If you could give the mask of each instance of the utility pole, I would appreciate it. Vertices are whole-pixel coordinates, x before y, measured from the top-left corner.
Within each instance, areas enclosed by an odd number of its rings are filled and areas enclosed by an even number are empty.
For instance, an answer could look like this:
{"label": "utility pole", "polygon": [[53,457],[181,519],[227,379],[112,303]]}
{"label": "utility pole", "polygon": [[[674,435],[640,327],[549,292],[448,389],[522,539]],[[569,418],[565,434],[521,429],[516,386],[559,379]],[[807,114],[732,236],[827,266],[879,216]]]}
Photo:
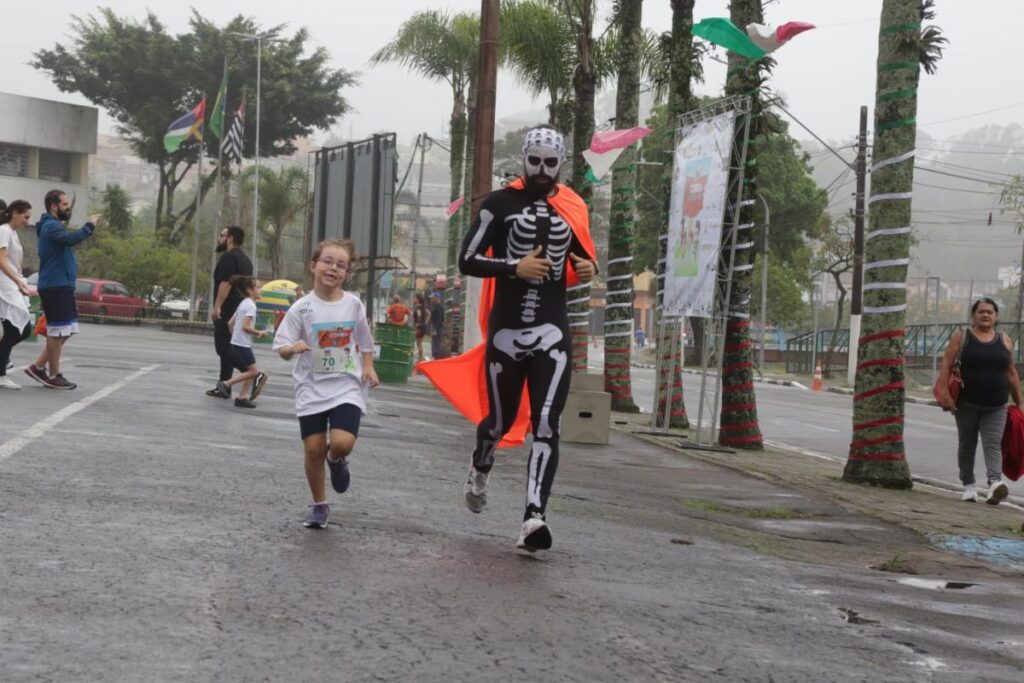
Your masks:
{"label": "utility pole", "polygon": [[854,257],[851,299],[850,336],[848,347],[848,366],[847,383],[852,387],[855,383],[862,311],[863,267],[867,164],[867,128],[868,110],[867,106],[861,106],[860,111],[858,146],[856,162],[856,187],[854,225]]}
{"label": "utility pole", "polygon": [[[493,147],[496,103],[497,47],[499,28],[500,0],[481,0],[481,15],[480,49],[478,67],[477,103],[475,108],[473,170],[471,196],[466,203],[472,217],[476,215],[483,200],[491,190],[493,173]],[[466,303],[463,313],[463,348],[467,349],[481,341],[479,326],[475,324],[479,307],[479,292],[482,282],[477,278],[468,278],[462,282],[466,292]]]}
{"label": "utility pole", "polygon": [[764,372],[764,364],[767,300],[768,266],[770,214],[768,205],[762,194],[758,193],[758,198],[762,205],[764,213],[764,224],[762,254],[761,308],[761,329],[760,336],[758,370],[763,378]]}

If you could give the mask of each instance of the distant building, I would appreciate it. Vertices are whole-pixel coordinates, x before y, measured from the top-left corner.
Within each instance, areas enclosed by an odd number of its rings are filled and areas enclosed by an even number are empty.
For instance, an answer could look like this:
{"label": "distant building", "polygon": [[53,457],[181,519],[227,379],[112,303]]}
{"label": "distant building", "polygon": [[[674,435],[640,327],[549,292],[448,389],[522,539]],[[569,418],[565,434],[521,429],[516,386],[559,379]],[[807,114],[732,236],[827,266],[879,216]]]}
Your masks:
{"label": "distant building", "polygon": [[47,191],[58,187],[75,199],[80,210],[89,206],[89,155],[96,153],[98,112],[97,108],[5,93],[0,94],[0,197],[9,202],[14,199],[25,199],[31,203],[37,216],[43,208],[43,199]]}

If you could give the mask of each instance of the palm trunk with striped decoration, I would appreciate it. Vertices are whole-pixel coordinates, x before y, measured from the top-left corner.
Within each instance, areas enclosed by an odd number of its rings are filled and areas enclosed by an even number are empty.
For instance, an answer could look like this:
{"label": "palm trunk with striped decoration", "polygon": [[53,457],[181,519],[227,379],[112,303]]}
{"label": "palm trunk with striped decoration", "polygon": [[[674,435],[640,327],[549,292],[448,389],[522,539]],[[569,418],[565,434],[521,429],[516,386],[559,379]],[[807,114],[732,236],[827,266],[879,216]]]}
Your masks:
{"label": "palm trunk with striped decoration", "polygon": [[916,127],[917,91],[920,75],[921,3],[917,0],[883,0],[880,24],[871,187],[868,200],[869,220],[864,249],[864,305],[855,385],[852,439],[843,478],[848,481],[874,484],[892,488],[912,488],[912,484],[903,441],[905,385],[904,374],[904,333],[906,321],[906,283],[911,242],[911,204]]}
{"label": "palm trunk with striped decoration", "polygon": [[[755,251],[754,226],[754,198],[757,192],[757,146],[760,138],[768,133],[762,115],[763,105],[760,89],[772,62],[769,57],[754,60],[729,51],[726,95],[745,95],[751,97],[750,126],[741,202],[738,211],[738,228],[732,274],[723,360],[719,443],[730,447],[754,450],[763,450],[763,438],[759,425],[753,381],[753,344],[750,334],[750,305],[752,294]],[[730,6],[731,20],[736,26],[744,27],[752,23],[763,23],[761,0],[733,0]],[[746,123],[738,116],[735,127],[737,137],[744,130]],[[734,151],[731,166],[735,169],[741,162]],[[739,197],[732,195],[727,199],[733,205]],[[730,177],[729,188],[738,185]]]}

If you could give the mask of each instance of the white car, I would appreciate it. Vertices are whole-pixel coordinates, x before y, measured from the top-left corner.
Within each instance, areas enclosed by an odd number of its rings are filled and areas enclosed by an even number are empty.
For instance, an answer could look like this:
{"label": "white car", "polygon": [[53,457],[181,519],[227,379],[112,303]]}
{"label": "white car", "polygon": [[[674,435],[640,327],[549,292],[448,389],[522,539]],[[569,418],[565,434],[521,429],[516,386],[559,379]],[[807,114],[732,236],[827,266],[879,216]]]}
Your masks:
{"label": "white car", "polygon": [[180,318],[187,317],[190,309],[189,300],[179,299],[169,299],[160,304],[159,308],[160,314],[167,317]]}

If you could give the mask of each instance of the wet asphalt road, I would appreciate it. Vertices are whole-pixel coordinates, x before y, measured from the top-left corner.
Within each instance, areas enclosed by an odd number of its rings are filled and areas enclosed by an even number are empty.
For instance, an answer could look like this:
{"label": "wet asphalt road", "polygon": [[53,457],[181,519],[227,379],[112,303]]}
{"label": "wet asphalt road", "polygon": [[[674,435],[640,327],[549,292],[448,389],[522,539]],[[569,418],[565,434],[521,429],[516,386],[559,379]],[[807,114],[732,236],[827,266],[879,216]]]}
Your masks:
{"label": "wet asphalt road", "polygon": [[[706,499],[734,506],[792,506],[836,517],[831,544],[852,535],[882,543],[916,543],[907,532],[842,512],[778,487],[615,435],[610,446],[565,445],[549,516],[556,542],[552,551],[534,557],[513,550],[524,495],[524,450],[504,451],[492,479],[489,508],[481,515],[469,514],[460,501],[472,429],[422,384],[386,387],[374,393],[351,464],[353,488],[341,497],[332,493],[332,526],[318,533],[299,526],[307,501],[287,365],[261,346],[256,357],[274,374],[257,410],[244,412],[202,394],[214,381],[212,339],[139,328],[88,325],[67,347],[66,375],[81,386],[74,392],[45,391],[16,373],[26,390],[0,394],[0,680],[101,680],[704,681],[833,681],[1020,680],[1021,602],[1010,593],[1015,584],[992,584],[963,595],[940,595],[896,584],[868,569],[780,559],[766,546],[726,542],[689,503]],[[875,623],[849,623],[840,609],[871,614]],[[23,363],[38,347],[21,347],[14,358]]]}

